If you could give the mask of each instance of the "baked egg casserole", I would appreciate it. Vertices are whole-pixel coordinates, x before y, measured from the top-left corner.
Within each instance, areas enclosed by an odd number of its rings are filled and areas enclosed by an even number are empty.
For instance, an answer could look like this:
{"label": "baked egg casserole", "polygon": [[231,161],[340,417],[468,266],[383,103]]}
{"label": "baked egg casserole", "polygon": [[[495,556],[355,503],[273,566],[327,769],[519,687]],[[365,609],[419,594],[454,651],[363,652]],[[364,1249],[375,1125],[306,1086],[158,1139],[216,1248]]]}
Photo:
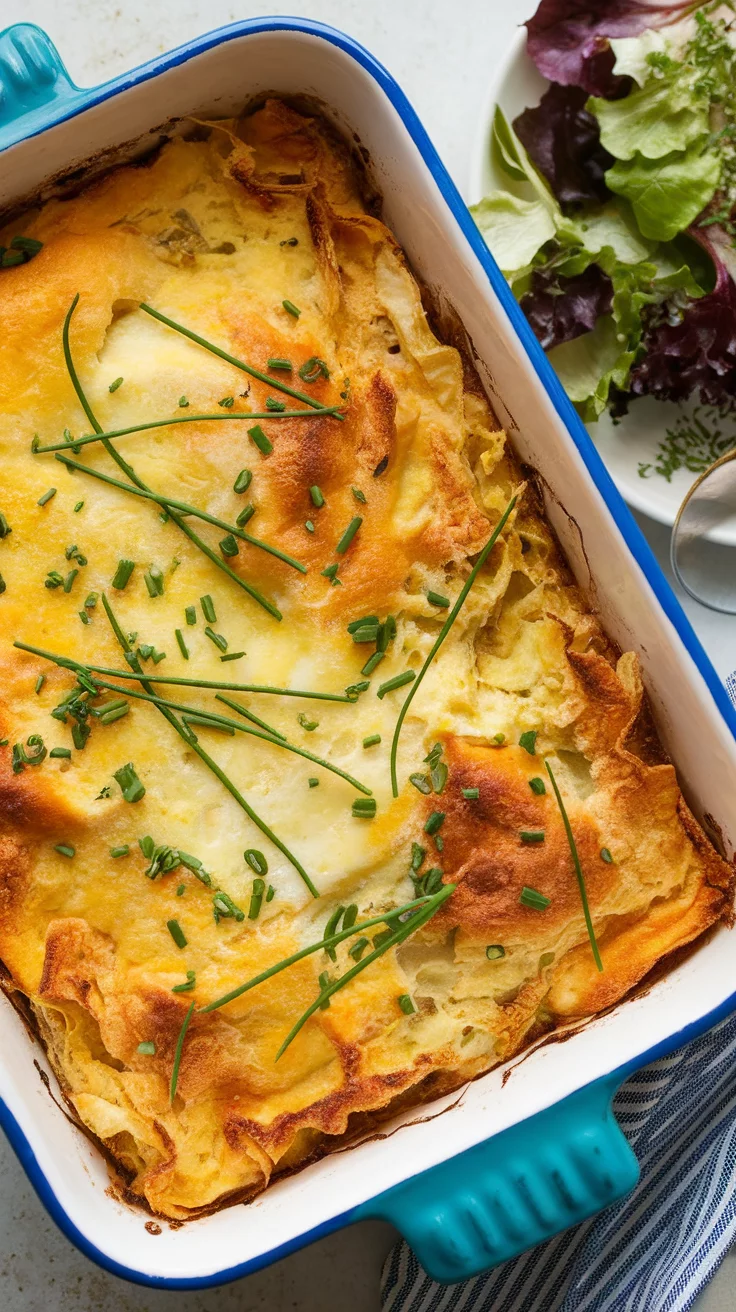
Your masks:
{"label": "baked egg casserole", "polygon": [[349,147],[322,118],[272,98],[241,119],[195,125],[193,137],[171,139],[143,164],[119,167],[71,197],[47,200],[0,231],[0,957],[3,989],[41,1038],[71,1113],[107,1154],[123,1196],[177,1222],[246,1199],[389,1115],[452,1090],[542,1038],[615,1005],[661,960],[731,914],[732,873],[689,810],[647,710],[636,655],[616,650],[560,554],[532,473],[522,468],[495,418],[458,329],[435,335],[416,282]]}

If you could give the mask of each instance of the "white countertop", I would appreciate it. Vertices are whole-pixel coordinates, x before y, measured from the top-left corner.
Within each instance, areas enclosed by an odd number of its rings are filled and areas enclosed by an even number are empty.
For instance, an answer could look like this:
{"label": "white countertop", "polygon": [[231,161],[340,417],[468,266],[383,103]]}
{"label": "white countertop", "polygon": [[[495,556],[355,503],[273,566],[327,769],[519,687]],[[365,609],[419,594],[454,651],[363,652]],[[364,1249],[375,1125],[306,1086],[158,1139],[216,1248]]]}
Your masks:
{"label": "white countertop", "polygon": [[[517,26],[536,8],[535,0],[379,0],[285,0],[283,7],[243,0],[237,5],[228,0],[0,0],[1,23],[36,22],[51,35],[77,84],[88,86],[104,81],[207,30],[243,18],[283,12],[316,19],[341,28],[360,41],[387,66],[407,92],[461,191],[466,195],[471,154],[490,79]],[[378,1278],[381,1261],[394,1238],[390,1226],[366,1222],[320,1242],[265,1271],[222,1289],[191,1294],[153,1291],[129,1285],[97,1269],[68,1243],[45,1214],[4,1139],[0,1143],[0,1309],[4,1312],[216,1312],[345,1312],[378,1312]],[[685,609],[722,677],[736,667],[736,620],[710,612],[685,598]],[[736,1312],[735,1257],[730,1255],[698,1303],[698,1312]],[[639,515],[639,521],[667,572],[669,531]]]}

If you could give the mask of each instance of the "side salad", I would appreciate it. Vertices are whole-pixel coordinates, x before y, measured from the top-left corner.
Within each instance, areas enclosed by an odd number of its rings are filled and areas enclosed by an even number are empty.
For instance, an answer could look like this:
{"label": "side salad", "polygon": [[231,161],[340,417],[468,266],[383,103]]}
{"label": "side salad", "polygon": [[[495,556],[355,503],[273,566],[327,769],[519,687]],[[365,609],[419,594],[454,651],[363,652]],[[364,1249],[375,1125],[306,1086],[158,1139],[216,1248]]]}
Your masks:
{"label": "side salad", "polygon": [[492,146],[496,174],[501,170],[509,182],[473,207],[474,218],[583,420],[594,421],[606,408],[617,417],[639,396],[678,401],[692,398],[721,412],[736,405],[736,9],[735,3],[654,3],[650,0],[542,0],[528,27],[527,53],[551,84],[539,103],[509,123],[500,109],[495,112]]}

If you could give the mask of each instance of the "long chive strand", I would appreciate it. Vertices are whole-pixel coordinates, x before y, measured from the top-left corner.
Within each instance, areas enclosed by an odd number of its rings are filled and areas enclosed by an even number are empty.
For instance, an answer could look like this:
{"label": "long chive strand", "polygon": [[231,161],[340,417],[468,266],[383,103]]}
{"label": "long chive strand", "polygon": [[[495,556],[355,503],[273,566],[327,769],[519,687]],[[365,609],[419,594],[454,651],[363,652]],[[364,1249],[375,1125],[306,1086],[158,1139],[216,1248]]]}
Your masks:
{"label": "long chive strand", "polygon": [[[374,917],[324,938],[302,949],[265,970],[255,977],[198,1010],[202,1014],[212,1012],[223,1007],[261,983],[315,952],[335,946],[350,937],[361,934],[368,929],[394,920],[418,907],[426,907],[431,899],[426,896],[413,900],[387,913]],[[445,885],[446,890],[454,891],[455,885]]]}
{"label": "long chive strand", "polygon": [[[140,303],[140,309],[158,321],[187,337],[202,347],[272,388],[278,390],[307,405],[317,412],[323,413],[327,408],[313,397],[299,391],[268,374],[264,373],[240,360],[191,330],[162,314],[145,303]],[[334,416],[342,422],[342,414]]]}
{"label": "long chive strand", "polygon": [[[180,416],[138,424],[117,430],[100,431],[75,438],[73,444],[74,448],[102,441],[103,438],[117,438],[162,427],[183,423],[218,421],[246,420],[252,423],[259,420],[306,418],[315,418],[311,410],[269,411],[262,412],[206,413]],[[56,444],[33,447],[33,454],[43,454],[69,450],[70,446],[68,440]],[[338,416],[343,406],[324,407],[320,413]]]}
{"label": "long chive strand", "polygon": [[362,958],[358,963],[324,989],[302,1015],[292,1028],[281,1045],[273,1061],[277,1062],[306,1023],[322,1004],[381,956],[394,947],[399,945],[408,937],[432,918],[440,907],[454,891],[456,885],[447,885],[431,901],[425,909],[395,932],[366,957]]}
{"label": "long chive strand", "polygon": [[307,573],[307,568],[295,559],[279,549],[245,532],[236,526],[184,502],[154,492],[143,487],[134,487],[79,462],[62,455],[57,455],[56,459],[69,468],[75,469],[133,495],[152,501],[169,510],[173,507],[185,514],[189,514],[228,532],[249,544],[257,547],[277,557],[302,573]]}
{"label": "long chive strand", "polygon": [[203,718],[199,720],[201,727],[208,727],[204,720],[213,728],[220,726],[230,728],[242,733],[256,737],[275,746],[288,750],[337,775],[367,796],[373,796],[372,791],[368,787],[333,764],[298,746],[228,717],[189,705],[183,704],[158,697],[152,692],[140,693],[124,688],[105,680],[95,680],[101,688],[153,703],[157,706]]}
{"label": "long chive strand", "polygon": [[[353,704],[353,699],[345,694],[324,693],[308,690],[286,689],[268,685],[253,685],[171,676],[160,676],[152,672],[147,679],[153,684],[171,685],[245,693],[258,693]],[[72,672],[82,670],[93,674],[98,673],[106,674],[116,678],[137,681],[138,677],[129,670],[122,670],[95,664],[83,663],[71,658],[62,656],[17,640],[12,644],[19,649],[44,658]]]}
{"label": "long chive strand", "polygon": [[549,761],[545,757],[544,764],[553,788],[563,822],[575,870],[588,934],[597,969],[602,973],[604,968],[598,947],[588,901],[585,880],[575,840],[567,811]]}
{"label": "long chive strand", "polygon": [[[161,705],[158,709],[188,746],[198,755],[223,785],[256,826],[282,853],[297,871],[314,898],[320,896],[306,871],[298,860],[253,809],[225,773],[185,728],[167,706]],[[120,646],[125,653],[129,655],[129,645],[113,613],[106,596],[103,591],[102,600],[106,614]],[[131,663],[143,688],[151,697],[155,697],[150,684],[141,669],[139,659],[131,654]]]}
{"label": "long chive strand", "polygon": [[[72,315],[79,300],[78,292],[72,302],[65,319],[62,336],[65,361],[74,389],[91,425],[100,436],[104,448],[132,482],[143,491],[150,491],[127,462],[115,448],[108,438],[102,435],[102,429],[92,411],[78,377],[72,358],[69,340],[69,331]],[[216,566],[230,577],[260,605],[279,621],[282,617],[280,611],[254,588],[237,574],[203,542],[174,510],[169,512],[172,520],[179,528]]]}
{"label": "long chive strand", "polygon": [[391,745],[390,762],[392,790],[394,798],[398,797],[397,766],[398,744],[402,726],[410,705],[432,661],[442,645],[467,597],[478,574],[496,542],[516,503],[517,497],[512,496],[490,538],[482,550],[441,630],[419,672],[401,709],[396,724]]}

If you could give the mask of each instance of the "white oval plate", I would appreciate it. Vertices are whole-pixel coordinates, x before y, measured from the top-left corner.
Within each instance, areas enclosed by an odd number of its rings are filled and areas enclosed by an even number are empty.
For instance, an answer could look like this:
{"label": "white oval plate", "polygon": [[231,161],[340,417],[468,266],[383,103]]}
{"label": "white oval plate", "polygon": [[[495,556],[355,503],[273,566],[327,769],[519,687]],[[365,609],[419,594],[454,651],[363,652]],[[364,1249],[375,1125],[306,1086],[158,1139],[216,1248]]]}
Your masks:
{"label": "white oval plate", "polygon": [[[685,469],[676,470],[669,483],[662,475],[653,472],[644,478],[639,473],[639,463],[654,464],[658,453],[658,444],[682,414],[690,415],[697,404],[696,399],[683,405],[643,398],[633,403],[629,414],[615,424],[606,412],[588,429],[620,491],[630,506],[671,527],[684,497],[698,475]],[[470,187],[471,204],[477,202],[493,188],[507,189],[508,178],[493,166],[490,147],[494,109],[499,104],[508,119],[513,120],[526,106],[537,106],[548,85],[526,53],[526,31],[521,28],[500,64],[498,74],[491,88],[472,157]],[[736,525],[719,529],[718,540],[736,546]]]}

